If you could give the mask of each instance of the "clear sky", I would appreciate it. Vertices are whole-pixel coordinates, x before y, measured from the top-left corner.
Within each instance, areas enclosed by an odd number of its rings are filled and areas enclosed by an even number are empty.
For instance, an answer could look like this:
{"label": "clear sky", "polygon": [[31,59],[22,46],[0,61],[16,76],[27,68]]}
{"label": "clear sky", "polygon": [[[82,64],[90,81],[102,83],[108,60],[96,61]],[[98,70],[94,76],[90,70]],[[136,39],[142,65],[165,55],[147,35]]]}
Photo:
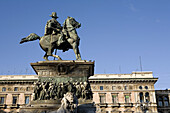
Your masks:
{"label": "clear sky", "polygon": [[[140,64],[140,55],[141,57],[142,71],[153,71],[155,77],[160,77],[156,85],[156,89],[161,89],[170,88],[170,22],[170,0],[0,0],[0,36],[1,40],[0,49],[0,75],[13,74],[35,74],[30,66],[30,63],[45,60],[43,59],[44,51],[39,46],[39,42],[37,41],[25,43],[21,45],[19,43],[21,38],[28,36],[31,33],[35,33],[40,36],[44,36],[44,30],[46,22],[52,17],[48,16],[53,12],[57,12],[58,17],[58,21],[62,24],[68,15],[74,18],[83,25],[81,28],[77,29],[78,34],[80,37],[80,50],[82,57],[82,59],[95,61],[95,74],[107,73],[108,74],[130,73],[133,71],[141,71]],[[58,51],[58,55],[65,60],[75,60],[75,56],[72,49],[64,53],[62,51]]]}

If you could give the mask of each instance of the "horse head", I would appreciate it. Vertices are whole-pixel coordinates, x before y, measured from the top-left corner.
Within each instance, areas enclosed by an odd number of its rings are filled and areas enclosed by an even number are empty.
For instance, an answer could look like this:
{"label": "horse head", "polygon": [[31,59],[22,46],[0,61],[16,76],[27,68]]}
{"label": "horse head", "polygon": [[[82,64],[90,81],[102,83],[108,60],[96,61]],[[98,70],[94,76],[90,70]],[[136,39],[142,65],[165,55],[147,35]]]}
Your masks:
{"label": "horse head", "polygon": [[70,17],[68,16],[64,23],[63,24],[63,25],[66,29],[71,28],[76,28],[74,29],[79,28],[81,27],[81,24],[78,22],[72,17]]}

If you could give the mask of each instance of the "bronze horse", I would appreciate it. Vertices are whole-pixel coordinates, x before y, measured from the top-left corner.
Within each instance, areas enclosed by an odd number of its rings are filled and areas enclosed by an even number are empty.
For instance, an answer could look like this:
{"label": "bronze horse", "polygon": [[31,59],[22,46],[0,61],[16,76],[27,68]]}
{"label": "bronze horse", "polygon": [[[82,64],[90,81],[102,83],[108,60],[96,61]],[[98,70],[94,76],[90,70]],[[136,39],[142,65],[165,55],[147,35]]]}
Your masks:
{"label": "bronze horse", "polygon": [[48,35],[41,37],[34,33],[32,33],[28,36],[26,38],[22,38],[20,42],[20,44],[25,43],[23,42],[33,41],[38,39],[40,40],[39,43],[42,49],[46,52],[43,58],[47,61],[49,56],[53,56],[54,57],[59,59],[57,60],[61,60],[61,58],[57,55],[52,54],[54,51],[55,49],[57,52],[57,48],[59,50],[63,50],[64,52],[70,49],[73,49],[76,56],[76,60],[81,60],[81,56],[79,50],[79,43],[80,39],[78,35],[77,36],[76,28],[82,27],[81,26],[81,24],[77,22],[74,18],[70,17],[66,17],[68,18],[64,21],[62,32],[56,35]]}

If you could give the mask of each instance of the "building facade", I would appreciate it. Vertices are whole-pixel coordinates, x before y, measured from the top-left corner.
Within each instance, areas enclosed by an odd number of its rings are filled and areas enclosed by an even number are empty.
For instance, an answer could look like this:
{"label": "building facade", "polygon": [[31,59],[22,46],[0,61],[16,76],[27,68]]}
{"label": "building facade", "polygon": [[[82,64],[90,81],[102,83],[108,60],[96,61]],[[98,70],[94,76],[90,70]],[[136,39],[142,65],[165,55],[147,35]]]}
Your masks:
{"label": "building facade", "polygon": [[154,78],[152,72],[134,72],[131,74],[94,74],[96,75],[90,77],[89,79],[91,86],[93,94],[93,100],[95,103],[97,107],[97,111],[101,113],[157,113],[157,107],[155,93],[154,85],[158,79],[159,78]]}
{"label": "building facade", "polygon": [[7,112],[7,113],[10,112],[14,113],[19,112],[19,110],[21,107],[26,105],[30,103],[30,100],[32,100],[32,95],[34,87],[33,83],[38,80],[38,76],[36,75],[1,75],[0,78],[0,113]]}
{"label": "building facade", "polygon": [[[152,72],[133,72],[130,74],[96,74],[90,77],[89,80],[93,94],[93,100],[96,106],[96,111],[99,113],[158,113],[158,111],[161,113],[166,113],[161,111],[162,110],[161,103],[157,103],[156,100],[159,102],[159,95],[164,95],[165,95],[165,92],[162,94],[163,91],[156,91],[156,96],[155,94],[155,90],[154,85],[158,79],[159,78],[154,78]],[[30,101],[34,98],[32,98],[34,87],[34,82],[38,80],[38,76],[36,75],[1,75],[0,78],[0,112],[4,111],[7,112],[19,112],[20,108],[30,103]],[[166,96],[170,94],[166,91],[166,95]],[[164,102],[163,105],[166,105],[166,102]],[[158,105],[158,109],[157,111],[157,107]],[[169,97],[168,100],[169,102]],[[168,113],[170,112],[165,112]]]}
{"label": "building facade", "polygon": [[158,110],[158,113],[170,113],[170,103],[169,105],[170,101],[170,89],[165,89],[167,90],[156,90],[156,96],[157,104],[158,108],[157,106]]}

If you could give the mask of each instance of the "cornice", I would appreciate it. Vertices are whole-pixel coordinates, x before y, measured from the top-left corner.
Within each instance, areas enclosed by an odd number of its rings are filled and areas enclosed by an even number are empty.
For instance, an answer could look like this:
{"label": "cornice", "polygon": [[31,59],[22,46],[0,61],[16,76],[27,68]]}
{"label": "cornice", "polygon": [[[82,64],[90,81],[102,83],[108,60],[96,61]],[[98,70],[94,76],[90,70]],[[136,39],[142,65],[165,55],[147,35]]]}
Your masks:
{"label": "cornice", "polygon": [[0,84],[23,84],[27,83],[30,84],[31,83],[32,84],[39,79],[25,79],[27,80],[23,79],[24,80],[19,79],[21,80],[0,80]]}
{"label": "cornice", "polygon": [[134,83],[143,82],[141,83],[146,82],[153,82],[153,83],[157,82],[158,78],[90,78],[89,81],[91,83]]}

